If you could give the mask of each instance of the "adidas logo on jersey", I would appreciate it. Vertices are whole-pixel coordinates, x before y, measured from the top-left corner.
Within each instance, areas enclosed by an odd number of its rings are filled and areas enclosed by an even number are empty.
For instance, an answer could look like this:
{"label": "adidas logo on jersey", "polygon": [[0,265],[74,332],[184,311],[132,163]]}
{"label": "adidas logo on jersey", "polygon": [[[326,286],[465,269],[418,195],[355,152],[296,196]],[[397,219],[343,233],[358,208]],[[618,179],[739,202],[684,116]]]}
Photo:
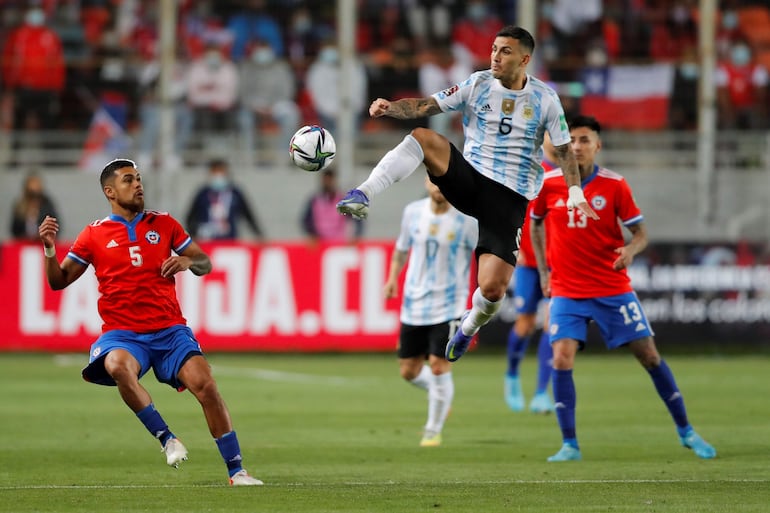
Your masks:
{"label": "adidas logo on jersey", "polygon": [[483,113],[487,113],[492,112],[492,108],[491,108],[490,104],[486,103],[481,109],[480,112]]}
{"label": "adidas logo on jersey", "polygon": [[107,243],[106,248],[111,248],[118,247],[118,243],[112,239],[108,242],[110,243]]}
{"label": "adidas logo on jersey", "polygon": [[560,198],[557,202],[556,201],[555,207],[558,208],[566,206],[566,204],[564,200]]}
{"label": "adidas logo on jersey", "polygon": [[635,329],[636,332],[647,330],[645,324],[640,322],[641,323],[638,323]]}

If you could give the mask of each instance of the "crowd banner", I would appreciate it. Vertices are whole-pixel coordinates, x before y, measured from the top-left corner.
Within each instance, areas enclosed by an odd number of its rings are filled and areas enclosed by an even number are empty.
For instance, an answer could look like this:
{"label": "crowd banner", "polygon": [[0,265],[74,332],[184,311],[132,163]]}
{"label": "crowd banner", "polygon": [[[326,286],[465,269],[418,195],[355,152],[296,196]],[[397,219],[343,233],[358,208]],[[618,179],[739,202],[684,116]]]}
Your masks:
{"label": "crowd banner", "polygon": [[[303,243],[274,243],[259,245],[244,243],[202,244],[212,260],[214,271],[202,278],[188,272],[177,275],[177,292],[183,312],[205,351],[317,352],[356,351],[395,351],[399,325],[399,298],[385,300],[382,293],[393,246],[392,241],[369,241],[355,245],[307,245]],[[695,344],[709,342],[753,343],[767,340],[770,335],[770,250],[765,244],[667,244],[652,244],[635,262],[629,273],[659,342]],[[9,243],[0,246],[0,287],[4,299],[0,314],[0,351],[86,351],[101,332],[101,321],[97,312],[98,287],[91,267],[78,281],[62,291],[51,291],[44,276],[44,257],[41,244]],[[502,345],[515,315],[510,298],[498,317],[478,337],[482,345]],[[69,244],[57,246],[58,258],[64,258]]]}

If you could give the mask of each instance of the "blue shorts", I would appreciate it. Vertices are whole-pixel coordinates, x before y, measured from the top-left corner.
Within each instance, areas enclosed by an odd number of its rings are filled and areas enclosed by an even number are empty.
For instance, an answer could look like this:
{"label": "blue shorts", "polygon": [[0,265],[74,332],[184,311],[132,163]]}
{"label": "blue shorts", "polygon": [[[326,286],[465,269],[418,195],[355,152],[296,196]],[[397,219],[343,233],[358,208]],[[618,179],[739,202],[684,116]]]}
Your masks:
{"label": "blue shorts", "polygon": [[191,356],[202,355],[200,346],[189,327],[185,325],[176,325],[171,327],[150,333],[139,333],[127,330],[113,330],[102,334],[91,347],[88,366],[82,370],[82,376],[86,381],[97,384],[115,386],[115,382],[104,368],[104,357],[112,350],[123,349],[129,352],[141,365],[139,379],[152,367],[158,381],[169,385],[177,389],[183,389],[184,385],[176,378],[182,366]]}
{"label": "blue shorts", "polygon": [[544,297],[540,283],[540,276],[537,268],[522,266],[516,266],[514,272],[514,305],[518,314],[526,313],[533,314],[537,313],[539,303]]}
{"label": "blue shorts", "polygon": [[588,325],[590,321],[596,322],[607,347],[613,349],[654,334],[643,311],[642,306],[634,292],[619,295],[585,299],[573,299],[562,297],[553,297],[550,302],[550,340],[551,344],[561,339],[570,338],[579,341],[582,347],[586,341]]}

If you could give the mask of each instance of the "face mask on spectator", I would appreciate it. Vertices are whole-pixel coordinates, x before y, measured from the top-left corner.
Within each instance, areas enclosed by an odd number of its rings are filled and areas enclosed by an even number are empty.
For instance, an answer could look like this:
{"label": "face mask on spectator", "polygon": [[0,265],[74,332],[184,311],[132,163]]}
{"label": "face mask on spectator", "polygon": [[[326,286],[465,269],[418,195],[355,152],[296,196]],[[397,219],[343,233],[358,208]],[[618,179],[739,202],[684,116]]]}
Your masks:
{"label": "face mask on spectator", "polygon": [[730,31],[734,29],[738,26],[738,19],[737,14],[733,11],[728,11],[723,14],[722,19],[722,27],[726,30]]}
{"label": "face mask on spectator", "polygon": [[743,66],[749,63],[751,59],[751,53],[749,48],[745,45],[737,45],[732,47],[731,54],[731,59],[734,64],[738,66]]}
{"label": "face mask on spectator", "polygon": [[32,9],[26,13],[25,21],[28,25],[35,26],[42,26],[45,22],[45,16],[44,12],[40,9]]}
{"label": "face mask on spectator", "polygon": [[311,20],[307,17],[303,16],[295,19],[292,26],[294,32],[300,34],[304,34],[310,31],[312,24]]}
{"label": "face mask on spectator", "polygon": [[468,7],[467,12],[468,17],[472,20],[477,22],[483,20],[486,15],[486,7],[482,4],[473,4]]}
{"label": "face mask on spectator", "polygon": [[222,61],[222,58],[218,51],[210,51],[205,54],[205,61],[206,65],[210,68],[218,68]]}
{"label": "face mask on spectator", "polygon": [[251,59],[257,64],[264,65],[272,63],[275,59],[275,54],[271,48],[268,47],[256,48],[251,54]]}
{"label": "face mask on spectator", "polygon": [[680,73],[682,77],[687,80],[694,80],[698,77],[699,69],[697,64],[693,62],[686,62],[680,65]]}
{"label": "face mask on spectator", "polygon": [[222,174],[218,174],[211,177],[209,181],[209,186],[213,189],[217,191],[221,191],[226,189],[229,184],[229,180],[227,176]]}
{"label": "face mask on spectator", "polygon": [[319,61],[322,62],[332,64],[336,63],[338,60],[338,53],[336,49],[332,47],[328,47],[321,49],[318,55]]}
{"label": "face mask on spectator", "polygon": [[606,52],[601,48],[592,48],[587,52],[586,59],[587,64],[592,67],[602,67],[606,65],[608,60]]}

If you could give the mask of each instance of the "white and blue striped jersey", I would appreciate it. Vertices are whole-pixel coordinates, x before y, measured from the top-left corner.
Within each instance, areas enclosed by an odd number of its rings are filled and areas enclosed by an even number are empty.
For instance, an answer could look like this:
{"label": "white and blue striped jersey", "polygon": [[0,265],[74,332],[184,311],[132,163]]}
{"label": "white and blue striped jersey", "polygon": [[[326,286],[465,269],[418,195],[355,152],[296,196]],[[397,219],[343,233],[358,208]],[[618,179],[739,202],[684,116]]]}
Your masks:
{"label": "white and blue striped jersey", "polygon": [[529,199],[536,197],[542,185],[544,171],[541,165],[544,133],[548,131],[554,146],[570,143],[570,136],[562,105],[555,91],[542,81],[529,75],[523,90],[511,90],[504,87],[492,74],[491,70],[483,70],[474,73],[465,81],[433,95],[442,111],[462,111],[465,139],[463,153],[466,160],[480,173]]}
{"label": "white and blue striped jersey", "polygon": [[476,220],[452,207],[445,213],[437,214],[432,211],[429,197],[407,204],[403,213],[400,233],[395,246],[397,251],[410,252],[404,284],[400,319],[402,323],[417,326],[433,325],[459,318],[466,308],[469,291],[470,270],[474,249],[478,240],[478,225]]}

